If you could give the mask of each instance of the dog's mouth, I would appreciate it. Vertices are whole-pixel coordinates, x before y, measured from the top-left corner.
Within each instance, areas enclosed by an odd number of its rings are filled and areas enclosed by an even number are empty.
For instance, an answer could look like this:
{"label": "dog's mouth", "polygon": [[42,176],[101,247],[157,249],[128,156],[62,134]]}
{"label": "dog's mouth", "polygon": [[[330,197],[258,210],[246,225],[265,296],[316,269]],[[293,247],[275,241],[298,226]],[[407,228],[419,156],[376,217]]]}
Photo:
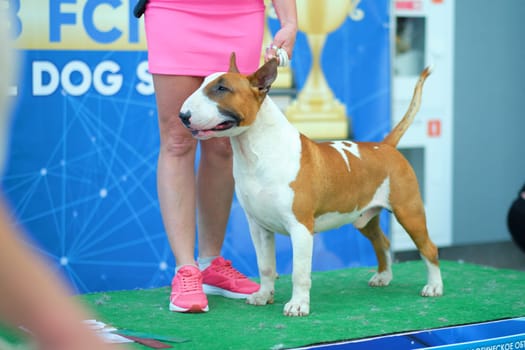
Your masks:
{"label": "dog's mouth", "polygon": [[219,111],[222,116],[226,117],[226,119],[212,128],[208,129],[199,129],[201,130],[192,129],[192,134],[197,137],[207,137],[211,136],[215,132],[225,131],[230,129],[239,125],[242,119],[237,113],[223,108],[219,108]]}
{"label": "dog's mouth", "polygon": [[222,122],[210,130],[213,131],[220,131],[227,130],[237,125],[238,125],[237,121],[231,120],[227,120]]}
{"label": "dog's mouth", "polygon": [[228,130],[238,125],[238,122],[234,120],[225,120],[214,127],[209,129],[191,129],[191,132],[194,137],[201,138],[206,138],[213,137],[215,133],[215,132],[219,132]]}

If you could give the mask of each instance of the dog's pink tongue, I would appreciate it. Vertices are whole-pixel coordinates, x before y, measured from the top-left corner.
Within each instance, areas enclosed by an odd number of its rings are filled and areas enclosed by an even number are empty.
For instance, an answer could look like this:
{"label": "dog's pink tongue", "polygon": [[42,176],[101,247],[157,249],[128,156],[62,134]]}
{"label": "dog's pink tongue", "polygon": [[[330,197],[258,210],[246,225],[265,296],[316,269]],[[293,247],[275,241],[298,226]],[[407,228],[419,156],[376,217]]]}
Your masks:
{"label": "dog's pink tongue", "polygon": [[232,127],[233,123],[229,122],[224,122],[222,123],[217,125],[214,129],[215,130],[220,130],[227,129],[231,127]]}

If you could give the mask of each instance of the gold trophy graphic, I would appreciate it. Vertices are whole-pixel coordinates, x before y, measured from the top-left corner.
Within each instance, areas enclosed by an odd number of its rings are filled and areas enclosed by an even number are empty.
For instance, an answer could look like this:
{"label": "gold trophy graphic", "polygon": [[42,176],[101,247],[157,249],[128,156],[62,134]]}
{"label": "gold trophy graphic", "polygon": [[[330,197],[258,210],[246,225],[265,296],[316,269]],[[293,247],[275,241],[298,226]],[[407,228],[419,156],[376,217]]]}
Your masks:
{"label": "gold trophy graphic", "polygon": [[326,80],[320,64],[320,58],[327,35],[340,27],[349,15],[353,20],[361,20],[365,14],[356,7],[361,0],[328,0],[324,1],[314,0],[297,0],[298,27],[306,34],[312,54],[312,66],[303,88],[299,93],[297,97],[288,107],[285,111],[287,118],[304,134],[315,139],[345,139],[349,137],[349,120],[346,114],[346,106],[336,99]]}

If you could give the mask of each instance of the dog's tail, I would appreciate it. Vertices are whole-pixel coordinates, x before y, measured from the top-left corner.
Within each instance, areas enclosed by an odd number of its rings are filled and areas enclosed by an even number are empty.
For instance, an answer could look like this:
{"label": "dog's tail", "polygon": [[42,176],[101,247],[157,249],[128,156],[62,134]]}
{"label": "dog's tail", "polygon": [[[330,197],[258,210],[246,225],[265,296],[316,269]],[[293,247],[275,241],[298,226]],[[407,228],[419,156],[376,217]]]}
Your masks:
{"label": "dog's tail", "polygon": [[399,141],[409,127],[412,123],[416,114],[419,110],[421,101],[422,91],[423,85],[426,79],[430,75],[432,68],[430,67],[426,67],[421,73],[418,81],[416,84],[414,91],[413,96],[408,109],[402,119],[395,127],[385,138],[382,142],[392,146],[396,147]]}

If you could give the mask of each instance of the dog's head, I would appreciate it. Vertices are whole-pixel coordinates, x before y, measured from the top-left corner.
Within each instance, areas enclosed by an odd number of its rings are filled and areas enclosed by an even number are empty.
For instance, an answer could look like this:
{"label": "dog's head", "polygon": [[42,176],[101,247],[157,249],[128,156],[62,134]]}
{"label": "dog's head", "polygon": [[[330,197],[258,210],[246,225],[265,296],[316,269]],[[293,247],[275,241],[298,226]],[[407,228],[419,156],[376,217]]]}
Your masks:
{"label": "dog's head", "polygon": [[254,73],[247,76],[240,74],[236,64],[235,54],[231,53],[229,71],[225,73],[215,73],[205,78],[203,84],[190,96],[185,101],[180,112],[180,117],[183,123],[192,133],[195,138],[206,139],[213,137],[236,136],[248,128],[255,120],[260,107],[277,75],[278,62],[275,58],[267,62]]}

